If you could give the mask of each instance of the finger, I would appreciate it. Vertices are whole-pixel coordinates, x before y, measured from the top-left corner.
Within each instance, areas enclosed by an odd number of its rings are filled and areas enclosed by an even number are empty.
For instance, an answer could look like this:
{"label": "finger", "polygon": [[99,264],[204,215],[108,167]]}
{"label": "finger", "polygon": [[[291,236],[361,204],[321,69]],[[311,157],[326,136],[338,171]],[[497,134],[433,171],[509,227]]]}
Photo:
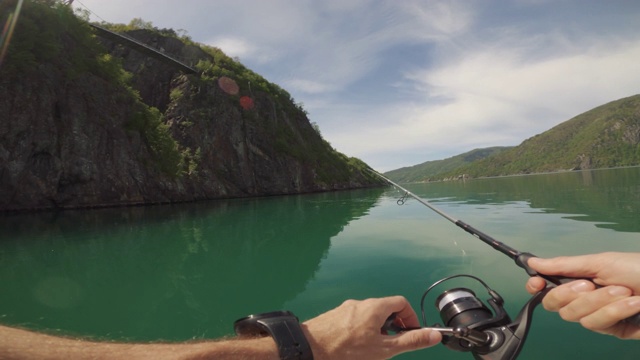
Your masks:
{"label": "finger", "polygon": [[543,290],[546,286],[546,281],[543,279],[539,277],[533,277],[529,278],[526,284],[526,290],[532,295]]}
{"label": "finger", "polygon": [[625,287],[619,286],[607,286],[609,287],[600,288],[583,294],[560,309],[559,314],[564,320],[576,322],[587,316],[597,312],[611,304],[619,300],[627,298],[632,295],[631,290]]}
{"label": "finger", "polygon": [[379,299],[387,304],[387,306],[385,311],[389,311],[382,314],[386,320],[391,313],[396,314],[396,324],[404,328],[411,328],[420,326],[417,315],[414,310],[411,306],[407,299],[402,296],[393,296],[390,297]]}
{"label": "finger", "polygon": [[419,329],[406,332],[390,337],[389,340],[392,344],[391,347],[397,349],[399,353],[417,350],[433,346],[441,342],[442,340],[442,336],[439,332],[426,329]]}
{"label": "finger", "polygon": [[606,329],[618,323],[623,320],[640,312],[640,296],[623,297],[602,307],[588,316],[585,316],[580,322],[585,327],[592,330],[601,330]]}
{"label": "finger", "polygon": [[562,275],[572,277],[595,277],[600,268],[594,265],[598,264],[601,257],[599,254],[593,254],[591,255],[586,255],[566,257],[558,257],[546,259],[534,257],[529,259],[527,264],[535,270],[543,274],[547,274]]}
{"label": "finger", "polygon": [[545,309],[552,311],[558,311],[569,303],[573,301],[584,293],[595,289],[595,285],[589,281],[583,280],[578,280],[557,287],[551,290],[543,299],[542,303]]}

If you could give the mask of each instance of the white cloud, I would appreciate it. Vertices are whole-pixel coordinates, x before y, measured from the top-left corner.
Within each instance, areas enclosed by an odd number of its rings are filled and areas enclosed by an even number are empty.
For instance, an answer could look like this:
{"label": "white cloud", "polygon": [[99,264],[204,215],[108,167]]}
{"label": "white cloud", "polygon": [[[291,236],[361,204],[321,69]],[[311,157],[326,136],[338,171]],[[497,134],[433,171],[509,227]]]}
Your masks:
{"label": "white cloud", "polygon": [[207,42],[208,44],[216,47],[220,49],[229,56],[234,57],[243,57],[255,53],[256,49],[250,44],[245,40],[236,38],[226,37],[221,38],[217,38]]}
{"label": "white cloud", "polygon": [[[437,69],[429,69],[413,75],[412,79],[430,87],[434,91],[432,95],[443,95],[455,100],[461,108],[469,105],[467,98],[471,96],[484,98],[483,104],[492,111],[483,111],[484,107],[478,109],[478,115],[489,121],[506,121],[509,115],[521,115],[511,118],[538,122],[543,128],[563,119],[531,119],[526,112],[538,108],[544,108],[559,115],[574,115],[607,101],[637,93],[640,88],[640,64],[637,60],[640,53],[640,41],[616,44],[617,46],[596,44],[588,51],[576,54],[559,54],[555,57],[534,61],[524,58],[521,53],[507,48],[482,51],[472,54],[456,63],[452,63]],[[506,112],[500,111],[496,112],[491,104],[496,102],[503,104],[503,109],[511,109]]]}
{"label": "white cloud", "polygon": [[372,75],[383,63],[383,53],[390,48],[403,44],[415,44],[459,32],[467,28],[471,18],[468,10],[454,3],[448,5],[438,2],[398,2],[361,1],[357,3],[334,1],[328,2],[316,2],[306,11],[299,11],[305,15],[305,23],[296,29],[296,39],[292,41],[279,39],[278,34],[261,42],[275,51],[282,51],[285,46],[290,59],[280,66],[286,67],[289,62],[294,64],[295,73],[281,78],[282,83],[292,85],[294,90],[316,94],[323,92],[337,92],[344,89],[363,78]]}
{"label": "white cloud", "polygon": [[[218,47],[231,56],[238,56],[245,65],[284,88],[310,112],[311,120],[319,124],[325,138],[339,150],[351,156],[357,156],[374,166],[390,169],[458,154],[476,147],[518,144],[523,140],[600,104],[640,92],[640,38],[631,24],[638,6],[620,3],[608,7],[596,2],[564,1],[562,6],[546,0],[521,0],[517,3],[420,0],[388,1],[360,0],[245,0],[192,0],[181,2],[166,0],[82,0],[107,20],[115,22],[140,17],[159,27],[186,29],[193,39]],[[598,18],[584,16],[591,11],[598,11]]]}
{"label": "white cloud", "polygon": [[467,30],[473,22],[474,16],[472,10],[473,5],[468,2],[463,3],[455,1],[444,2],[440,1],[423,2],[417,1],[404,3],[405,11],[413,16],[416,23],[411,25],[421,24],[419,37],[429,37],[429,35],[452,36],[462,33]]}
{"label": "white cloud", "polygon": [[[619,43],[615,46],[595,41],[587,52],[560,54],[535,61],[525,57],[521,49],[503,48],[477,51],[455,61],[444,62],[441,67],[424,69],[407,75],[407,79],[415,83],[417,91],[422,92],[424,101],[410,104],[403,103],[355,116],[353,129],[343,128],[339,132],[323,131],[335,147],[342,151],[362,158],[374,166],[381,153],[387,152],[420,151],[425,154],[422,160],[405,163],[397,163],[394,167],[378,163],[386,170],[430,160],[427,156],[427,152],[439,149],[440,158],[456,155],[474,148],[503,145],[517,145],[525,139],[550,128],[561,122],[601,104],[640,92],[640,41]],[[387,120],[369,129],[366,125],[367,119],[376,116]],[[438,102],[430,101],[433,97],[448,99]]]}
{"label": "white cloud", "polygon": [[314,94],[323,93],[330,91],[335,87],[331,85],[323,82],[301,79],[291,79],[286,81],[286,88],[288,88],[310,94]]}

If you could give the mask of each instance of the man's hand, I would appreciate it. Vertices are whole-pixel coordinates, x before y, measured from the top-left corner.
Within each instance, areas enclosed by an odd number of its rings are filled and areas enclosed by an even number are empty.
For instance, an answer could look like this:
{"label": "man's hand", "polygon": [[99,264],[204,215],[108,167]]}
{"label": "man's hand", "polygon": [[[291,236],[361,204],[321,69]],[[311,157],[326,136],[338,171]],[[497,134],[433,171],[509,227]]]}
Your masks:
{"label": "man's hand", "polygon": [[[608,253],[569,257],[559,257],[550,259],[534,258],[529,259],[528,265],[541,274],[554,275],[561,275],[571,277],[592,279],[594,283],[603,286],[599,289],[591,282],[583,280],[578,280],[553,288],[545,297],[542,303],[545,309],[552,311],[557,311],[564,320],[574,322],[580,322],[582,326],[593,331],[614,336],[625,339],[640,339],[640,327],[621,321],[640,312],[640,253]],[[528,280],[526,287],[528,292],[535,293],[541,290],[547,285],[543,278],[533,277]]]}
{"label": "man's hand", "polygon": [[303,327],[306,336],[311,345],[315,360],[332,359],[387,359],[404,352],[421,349],[438,344],[442,339],[441,335],[437,332],[425,329],[413,330],[394,335],[387,335],[382,333],[381,329],[388,317],[396,313],[396,324],[402,327],[409,328],[419,327],[418,318],[406,299],[400,296],[370,299],[360,301],[348,300],[338,307],[304,323]]}
{"label": "man's hand", "polygon": [[[401,327],[412,328],[419,327],[417,316],[405,298],[398,296],[360,301],[348,300],[340,306],[302,324],[303,331],[312,348],[314,360],[335,359],[385,359],[407,351],[415,350],[432,346],[441,341],[441,334],[426,329],[414,330],[395,335],[382,334],[381,328],[390,314],[396,314],[395,323]],[[234,360],[261,359],[265,360],[278,359],[278,350],[273,339],[269,337],[244,339],[236,338],[197,342],[136,344],[104,342],[94,342],[62,337],[57,337],[9,327],[0,326],[0,359],[24,360],[43,359],[133,359],[217,359]]]}

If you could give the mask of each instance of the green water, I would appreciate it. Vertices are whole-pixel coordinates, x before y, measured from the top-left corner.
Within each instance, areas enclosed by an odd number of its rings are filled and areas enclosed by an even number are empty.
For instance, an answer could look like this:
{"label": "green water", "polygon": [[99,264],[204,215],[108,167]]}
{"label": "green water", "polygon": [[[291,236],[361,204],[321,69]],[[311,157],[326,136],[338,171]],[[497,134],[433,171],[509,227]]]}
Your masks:
{"label": "green water", "polygon": [[[338,305],[346,298],[362,298],[401,294],[408,298],[417,310],[422,293],[430,284],[448,275],[467,273],[481,277],[507,300],[507,309],[513,317],[529,296],[524,290],[526,275],[507,258],[412,199],[402,206],[395,204],[400,193],[390,188],[285,197],[223,201],[183,205],[2,216],[0,220],[0,322],[98,338],[137,341],[213,338],[231,334],[233,320],[247,314],[288,308],[305,320]],[[445,212],[468,223],[516,249],[544,256],[579,254],[606,251],[640,251],[640,168],[623,169],[479,180],[462,183],[433,183],[408,186],[411,191],[431,201]],[[640,341],[624,341],[590,332],[539,308],[520,359],[603,359],[638,359]],[[440,346],[398,357],[404,359],[472,359],[470,354],[452,352]],[[438,292],[427,298],[427,319],[430,324],[439,320],[432,304]],[[471,282],[459,281],[445,287],[469,286],[486,299],[486,293]]]}

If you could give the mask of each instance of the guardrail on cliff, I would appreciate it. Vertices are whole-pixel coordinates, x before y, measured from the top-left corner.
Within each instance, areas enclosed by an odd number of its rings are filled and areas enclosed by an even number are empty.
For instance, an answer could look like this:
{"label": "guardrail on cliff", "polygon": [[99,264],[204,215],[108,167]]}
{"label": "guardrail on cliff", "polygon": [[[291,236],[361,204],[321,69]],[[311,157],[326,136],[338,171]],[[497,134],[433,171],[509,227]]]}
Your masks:
{"label": "guardrail on cliff", "polygon": [[101,27],[94,24],[88,24],[91,26],[97,31],[97,35],[129,47],[174,67],[188,74],[196,74],[199,72],[190,66],[182,62],[171,57],[164,53],[137,40]]}

